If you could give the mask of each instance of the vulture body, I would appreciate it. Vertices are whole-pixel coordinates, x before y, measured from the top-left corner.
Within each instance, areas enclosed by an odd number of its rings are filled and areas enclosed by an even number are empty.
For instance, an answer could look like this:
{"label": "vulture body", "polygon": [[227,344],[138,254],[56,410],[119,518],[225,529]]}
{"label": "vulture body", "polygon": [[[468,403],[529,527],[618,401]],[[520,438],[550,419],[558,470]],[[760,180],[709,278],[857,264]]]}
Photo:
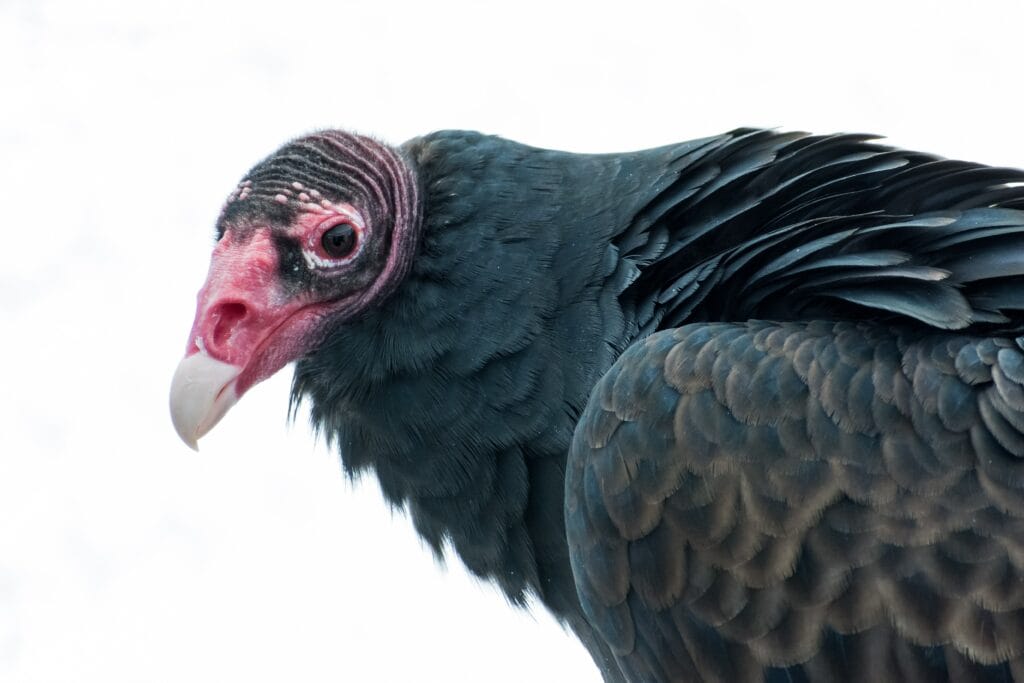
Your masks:
{"label": "vulture body", "polygon": [[532,594],[580,637],[607,681],[1024,681],[1024,173],[887,148],[862,135],[823,136],[745,129],[722,135],[629,154],[584,155],[544,150],[472,132],[440,131],[393,148],[352,134],[328,130],[292,141],[253,168],[231,196],[218,222],[218,243],[171,401],[177,428],[193,445],[249,386],[296,359],[292,401],[308,400],[314,425],[336,446],[349,473],[374,472],[388,501],[409,511],[417,530],[439,555],[449,545],[473,573],[496,584],[517,605]]}

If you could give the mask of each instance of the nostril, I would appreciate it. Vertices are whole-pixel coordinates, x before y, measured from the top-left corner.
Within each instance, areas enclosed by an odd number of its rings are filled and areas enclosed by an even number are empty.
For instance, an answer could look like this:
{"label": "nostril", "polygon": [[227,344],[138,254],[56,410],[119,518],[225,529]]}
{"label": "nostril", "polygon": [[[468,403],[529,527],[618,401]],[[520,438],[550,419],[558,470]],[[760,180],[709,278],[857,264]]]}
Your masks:
{"label": "nostril", "polygon": [[237,302],[218,303],[209,314],[212,325],[211,338],[205,341],[214,348],[221,348],[227,343],[238,324],[249,312],[244,304]]}

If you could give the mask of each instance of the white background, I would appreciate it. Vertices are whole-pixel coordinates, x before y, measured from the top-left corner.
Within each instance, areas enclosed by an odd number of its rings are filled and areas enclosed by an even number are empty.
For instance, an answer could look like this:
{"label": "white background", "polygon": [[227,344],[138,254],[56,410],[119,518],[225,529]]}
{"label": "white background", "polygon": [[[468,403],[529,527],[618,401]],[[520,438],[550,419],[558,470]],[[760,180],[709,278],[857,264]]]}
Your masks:
{"label": "white background", "polygon": [[1001,165],[1024,166],[1024,2],[691,3],[516,3],[514,11],[493,10],[483,3],[291,2],[0,0],[0,583],[0,681],[599,681],[586,652],[537,608],[530,614],[509,609],[496,591],[467,577],[457,561],[440,568],[417,541],[406,518],[387,510],[372,479],[354,487],[342,477],[336,456],[312,441],[303,414],[292,428],[285,425],[289,370],[251,391],[194,454],[177,441],[167,416],[166,392],[193,316],[194,295],[205,275],[214,218],[226,194],[249,166],[289,137],[323,126],[347,127],[395,142],[441,127],[475,128],[539,145],[585,151],[626,150],[712,134],[740,125],[883,133],[900,145]]}

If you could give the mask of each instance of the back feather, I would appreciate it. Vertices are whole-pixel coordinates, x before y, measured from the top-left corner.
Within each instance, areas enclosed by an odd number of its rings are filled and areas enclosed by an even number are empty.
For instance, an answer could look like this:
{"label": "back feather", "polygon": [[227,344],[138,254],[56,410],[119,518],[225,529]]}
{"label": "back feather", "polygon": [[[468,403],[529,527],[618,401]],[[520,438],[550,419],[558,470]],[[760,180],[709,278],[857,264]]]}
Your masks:
{"label": "back feather", "polygon": [[697,320],[902,319],[942,329],[965,329],[978,326],[1019,329],[1020,300],[1011,293],[1024,284],[1024,173],[888,148],[863,135],[815,136],[759,130],[742,130],[686,145],[669,165],[679,173],[618,235],[623,300],[640,335]]}

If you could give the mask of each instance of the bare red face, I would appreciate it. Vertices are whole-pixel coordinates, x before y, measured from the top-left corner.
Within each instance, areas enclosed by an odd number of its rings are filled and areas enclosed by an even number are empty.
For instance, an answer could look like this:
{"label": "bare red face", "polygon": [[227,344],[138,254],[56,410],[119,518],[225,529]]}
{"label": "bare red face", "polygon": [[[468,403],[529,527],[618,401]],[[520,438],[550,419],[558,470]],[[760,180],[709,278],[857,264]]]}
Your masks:
{"label": "bare red face", "polygon": [[[250,387],[316,348],[327,333],[328,323],[338,324],[368,308],[392,291],[408,269],[416,236],[415,197],[411,181],[399,182],[391,195],[404,203],[391,207],[381,181],[372,177],[373,163],[384,166],[398,155],[383,156],[380,145],[340,133],[329,132],[294,142],[255,168],[229,198],[219,226],[221,235],[214,249],[207,279],[199,293],[196,317],[171,388],[171,415],[180,437],[192,447]],[[349,163],[348,155],[365,154],[362,180],[359,165],[344,163],[344,173],[357,176],[356,184],[370,187],[371,197],[342,199],[337,178],[325,178],[323,190],[313,187],[305,168],[312,164],[298,164],[299,170],[280,164],[306,181],[290,180],[277,167],[261,174],[261,169],[291,151],[285,160],[294,163],[294,147],[302,145],[321,169],[332,152]]]}

